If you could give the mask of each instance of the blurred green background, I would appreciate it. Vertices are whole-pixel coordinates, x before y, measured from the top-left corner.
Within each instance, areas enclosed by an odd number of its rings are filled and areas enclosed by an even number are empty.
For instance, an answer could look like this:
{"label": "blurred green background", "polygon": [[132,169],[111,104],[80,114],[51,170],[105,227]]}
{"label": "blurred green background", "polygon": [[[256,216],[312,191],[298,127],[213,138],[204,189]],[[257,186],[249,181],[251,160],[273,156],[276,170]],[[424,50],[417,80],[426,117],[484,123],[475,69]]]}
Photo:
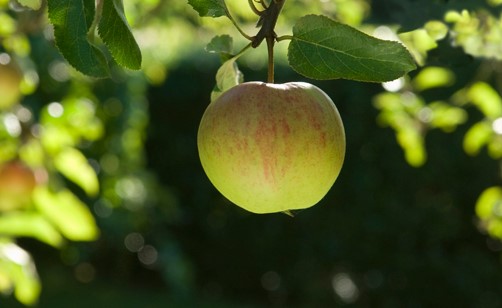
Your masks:
{"label": "blurred green background", "polygon": [[[39,11],[26,10],[12,1],[0,0],[0,68],[11,66],[20,73],[19,96],[13,103],[0,108],[0,162],[5,165],[15,160],[33,171],[36,184],[31,201],[21,206],[0,207],[0,307],[19,307],[32,304],[42,307],[484,307],[502,307],[502,210],[501,166],[502,150],[502,111],[501,86],[502,25],[499,1],[326,0],[317,2],[290,0],[285,7],[276,32],[288,35],[296,19],[307,13],[325,14],[377,36],[400,39],[414,55],[421,68],[392,84],[368,84],[341,80],[309,81],[288,68],[286,55],[287,41],[277,44],[276,83],[303,80],[318,85],[334,100],[344,121],[347,141],[346,159],[341,174],[329,194],[316,207],[296,212],[293,218],[283,214],[255,215],[230,203],[210,184],[199,163],[196,144],[198,123],[210,99],[220,58],[203,50],[214,34],[233,34],[237,51],[245,43],[227,19],[201,19],[185,1],[125,0],[125,9],[144,56],[143,71],[112,70],[112,79],[97,80],[84,77],[68,66],[55,47],[44,7]],[[261,46],[238,61],[246,81],[266,79],[266,53]],[[246,32],[255,33],[254,18],[245,1],[226,1]],[[0,84],[8,84],[1,77],[10,74],[0,69]]]}

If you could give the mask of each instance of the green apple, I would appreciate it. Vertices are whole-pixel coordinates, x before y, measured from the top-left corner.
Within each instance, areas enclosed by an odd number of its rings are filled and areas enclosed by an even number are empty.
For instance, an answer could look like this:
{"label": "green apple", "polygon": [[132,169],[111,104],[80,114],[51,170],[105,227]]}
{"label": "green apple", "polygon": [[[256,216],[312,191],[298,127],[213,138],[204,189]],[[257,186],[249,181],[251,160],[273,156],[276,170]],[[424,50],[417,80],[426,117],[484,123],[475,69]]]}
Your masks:
{"label": "green apple", "polygon": [[0,63],[0,110],[4,110],[9,108],[20,101],[21,97],[21,93],[19,87],[22,80],[22,75],[19,69],[11,62],[5,64]]}
{"label": "green apple", "polygon": [[234,87],[221,95],[207,107],[201,121],[198,133],[198,149],[202,166],[212,184],[228,199],[237,205],[253,213],[269,213],[308,208],[319,202],[327,193],[339,175],[345,157],[345,134],[342,121],[338,111],[331,99],[319,87],[303,82],[294,82],[283,84],[276,84],[257,82],[247,82]]}
{"label": "green apple", "polygon": [[24,208],[30,205],[31,197],[32,192],[36,185],[35,175],[33,171],[22,163],[18,161],[11,161],[0,166],[0,211],[10,211]]}

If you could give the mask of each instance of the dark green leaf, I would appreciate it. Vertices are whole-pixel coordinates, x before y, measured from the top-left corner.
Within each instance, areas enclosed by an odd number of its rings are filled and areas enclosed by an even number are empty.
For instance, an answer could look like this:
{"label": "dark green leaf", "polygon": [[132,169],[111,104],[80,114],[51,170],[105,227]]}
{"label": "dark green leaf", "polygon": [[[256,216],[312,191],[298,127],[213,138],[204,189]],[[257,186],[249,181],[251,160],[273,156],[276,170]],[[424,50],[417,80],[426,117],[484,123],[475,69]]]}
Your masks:
{"label": "dark green leaf", "polygon": [[188,3],[198,12],[201,17],[213,17],[228,16],[227,13],[228,11],[224,0],[188,0]]}
{"label": "dark green leaf", "polygon": [[211,53],[217,53],[219,54],[222,61],[223,62],[227,61],[228,60],[233,57],[232,53],[233,47],[233,39],[231,36],[227,35],[222,35],[220,36],[215,36],[211,41],[206,47],[206,51],[210,52]]}
{"label": "dark green leaf", "polygon": [[141,68],[141,64],[142,58],[140,49],[135,40],[132,34],[124,13],[122,0],[115,0],[111,1],[107,0],[103,4],[103,9],[101,18],[99,23],[98,30],[100,36],[110,51],[113,57],[118,64],[129,69],[137,70]]}
{"label": "dark green leaf", "polygon": [[94,7],[95,3],[93,0],[74,1],[58,0],[50,0],[48,4],[49,17],[51,22],[54,26],[54,32],[56,44],[63,55],[70,64],[79,71],[87,75],[95,77],[105,77],[109,75],[108,68],[105,58],[101,51],[89,42],[88,37],[88,33],[91,27],[95,11]]}
{"label": "dark green leaf", "polygon": [[231,54],[233,49],[233,40],[231,36],[227,35],[219,35],[219,36],[212,37],[214,38],[207,45],[206,47],[206,51],[213,53],[224,53]]}
{"label": "dark green leaf", "polygon": [[288,49],[288,60],[293,69],[304,76],[315,79],[336,79],[341,78],[361,81],[378,82],[391,81],[416,68],[413,58],[404,46],[397,42],[380,40],[357,30],[349,26],[339,23],[324,16],[308,15],[300,19],[293,28],[293,37]]}

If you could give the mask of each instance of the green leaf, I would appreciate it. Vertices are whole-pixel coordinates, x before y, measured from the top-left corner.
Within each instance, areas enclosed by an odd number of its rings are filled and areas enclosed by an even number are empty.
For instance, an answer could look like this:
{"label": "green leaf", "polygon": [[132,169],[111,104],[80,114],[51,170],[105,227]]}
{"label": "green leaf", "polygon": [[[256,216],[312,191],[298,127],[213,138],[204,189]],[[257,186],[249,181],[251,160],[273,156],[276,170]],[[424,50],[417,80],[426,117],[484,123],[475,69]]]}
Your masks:
{"label": "green leaf", "polygon": [[122,0],[105,0],[103,3],[103,9],[101,18],[98,27],[98,33],[108,48],[116,62],[120,65],[129,69],[136,70],[141,68],[142,57],[140,49],[135,40],[124,13],[123,3]]}
{"label": "green leaf", "polygon": [[478,217],[482,222],[487,231],[492,235],[497,237],[502,238],[502,194],[502,187],[494,186],[483,191],[483,192],[477,200],[475,210]]}
{"label": "green leaf", "polygon": [[76,241],[87,241],[94,240],[99,236],[99,231],[93,216],[87,206],[68,190],[64,190],[55,193],[50,191],[47,187],[37,187],[33,194],[34,202],[39,211],[51,221],[61,232],[67,238]]}
{"label": "green leaf", "polygon": [[489,156],[495,160],[498,160],[502,158],[502,139],[500,138],[492,138],[488,144],[487,145],[488,152]]}
{"label": "green leaf", "polygon": [[469,99],[486,117],[494,119],[502,116],[502,99],[496,90],[494,89],[488,84],[484,82],[477,82],[468,89],[467,95]]}
{"label": "green leaf", "polygon": [[243,74],[239,69],[235,61],[237,60],[238,56],[235,56],[229,60],[224,63],[218,70],[216,76],[216,85],[211,94],[211,101],[216,100],[222,93],[239,84],[243,82]]}
{"label": "green leaf", "polygon": [[429,20],[424,26],[424,28],[427,32],[429,36],[435,40],[441,40],[445,38],[448,33],[448,26],[443,23],[443,22],[435,20]]}
{"label": "green leaf", "polygon": [[406,160],[411,166],[415,167],[419,167],[423,165],[427,159],[427,155],[425,150],[424,141],[423,137],[418,130],[412,127],[402,127],[396,131],[396,135],[398,142],[405,152],[405,156]]}
{"label": "green leaf", "polygon": [[229,35],[220,35],[212,38],[212,40],[208,43],[206,47],[206,51],[213,53],[224,53],[231,54],[233,49],[233,38]]}
{"label": "green leaf", "polygon": [[59,247],[62,243],[63,240],[60,234],[51,223],[38,213],[18,212],[14,212],[0,216],[0,235],[4,236],[21,237],[32,237],[37,239],[40,241],[55,247]]}
{"label": "green leaf", "polygon": [[439,128],[446,132],[452,132],[459,125],[466,122],[468,115],[464,109],[451,106],[448,104],[440,101],[436,101],[428,105],[428,107],[432,112],[432,119],[430,123],[431,126]]}
{"label": "green leaf", "polygon": [[48,2],[49,18],[54,27],[54,33],[57,46],[70,65],[82,73],[94,77],[107,77],[109,74],[107,63],[103,53],[88,40],[88,33],[94,20],[95,8],[95,0],[74,1],[60,0],[52,0]]}
{"label": "green leaf", "polygon": [[5,276],[14,287],[14,295],[20,302],[26,305],[32,305],[36,303],[40,294],[41,286],[32,257],[23,249],[17,245],[11,242],[7,242],[3,243],[0,243],[0,276]]}
{"label": "green leaf", "polygon": [[439,67],[427,67],[420,71],[418,75],[413,79],[413,85],[418,91],[422,91],[433,88],[451,86],[455,81],[455,74],[450,70],[445,68]]}
{"label": "green leaf", "polygon": [[41,0],[17,0],[17,2],[21,5],[25,7],[27,7],[31,9],[36,10],[40,9],[41,5]]}
{"label": "green leaf", "polygon": [[464,137],[463,146],[466,153],[472,156],[477,155],[482,147],[488,143],[491,139],[493,132],[491,125],[488,122],[484,121],[483,122],[479,122],[473,125],[467,132]]}
{"label": "green leaf", "polygon": [[200,17],[213,17],[228,16],[228,10],[226,4],[224,0],[188,0],[188,3],[198,12]]}
{"label": "green leaf", "polygon": [[74,148],[66,148],[54,158],[54,163],[57,170],[70,180],[81,187],[87,194],[92,196],[97,194],[99,189],[99,183],[95,171],[89,164],[85,156],[81,152]]}
{"label": "green leaf", "polygon": [[300,19],[293,28],[293,36],[288,49],[288,57],[289,63],[294,70],[307,77],[315,79],[336,79],[341,78],[361,81],[382,82],[393,80],[416,68],[413,58],[404,46],[397,42],[377,39],[346,25],[339,23],[324,16],[308,15]]}

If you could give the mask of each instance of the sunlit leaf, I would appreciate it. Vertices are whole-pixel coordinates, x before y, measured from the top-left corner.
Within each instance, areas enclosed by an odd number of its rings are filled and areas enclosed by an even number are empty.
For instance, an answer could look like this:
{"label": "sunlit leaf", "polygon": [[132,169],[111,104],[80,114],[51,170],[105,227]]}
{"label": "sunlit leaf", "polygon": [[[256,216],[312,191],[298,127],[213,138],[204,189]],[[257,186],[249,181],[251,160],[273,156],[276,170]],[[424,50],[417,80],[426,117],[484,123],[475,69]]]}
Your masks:
{"label": "sunlit leaf", "polygon": [[409,49],[415,59],[419,65],[424,65],[426,60],[428,51],[429,51],[437,47],[437,43],[435,39],[431,37],[427,31],[423,27],[409,32],[401,33],[400,32],[399,37],[402,41]]}
{"label": "sunlit leaf", "polygon": [[479,122],[473,125],[467,132],[464,137],[463,146],[466,153],[470,155],[477,155],[482,147],[488,143],[491,138],[493,131],[491,126],[488,122],[482,121],[484,122]]}
{"label": "sunlit leaf", "polygon": [[87,75],[95,77],[105,77],[109,75],[108,68],[105,58],[101,51],[88,40],[88,33],[94,20],[95,8],[95,1],[78,1],[56,0],[50,0],[48,3],[49,18],[54,27],[54,34],[57,46],[67,61],[75,68],[79,71]]}
{"label": "sunlit leaf", "polygon": [[418,130],[411,127],[405,127],[400,129],[396,133],[397,139],[400,145],[405,152],[405,156],[406,160],[411,166],[416,167],[422,166],[426,160],[426,154],[423,137]]}
{"label": "sunlit leaf", "polygon": [[33,166],[39,166],[43,165],[44,159],[44,151],[42,146],[40,140],[35,139],[31,139],[23,144],[19,150],[19,155],[22,160]]}
{"label": "sunlit leaf", "polygon": [[55,168],[66,177],[81,187],[89,195],[97,195],[99,188],[99,182],[96,173],[87,160],[87,159],[81,152],[74,148],[66,148],[57,155],[54,159]]}
{"label": "sunlit leaf", "polygon": [[142,57],[140,49],[133,36],[125,15],[122,0],[107,0],[103,2],[102,15],[98,27],[98,33],[108,48],[116,62],[120,65],[129,69],[136,70],[141,68]]}
{"label": "sunlit leaf", "polygon": [[62,148],[68,147],[75,146],[77,142],[76,138],[71,133],[68,129],[64,129],[60,127],[51,125],[47,125],[42,132],[40,137],[42,145],[46,151],[52,154],[58,153]]}
{"label": "sunlit leaf", "polygon": [[375,38],[346,25],[339,23],[324,16],[308,15],[301,18],[295,25],[293,29],[293,36],[288,49],[288,61],[293,69],[304,76],[315,79],[336,79],[341,78],[362,81],[379,82],[390,81],[402,76],[416,67],[412,57],[403,45],[394,41],[386,41]]}
{"label": "sunlit leaf", "polygon": [[493,6],[497,6],[502,4],[502,0],[488,0],[488,3]]}
{"label": "sunlit leaf", "polygon": [[16,0],[17,2],[23,6],[30,8],[34,10],[36,10],[40,9],[41,5],[41,0]]}
{"label": "sunlit leaf", "polygon": [[450,86],[454,83],[455,79],[454,73],[450,70],[445,68],[439,67],[434,67],[430,66],[432,67],[427,67],[421,70],[417,76],[413,80],[413,84],[416,90],[421,91],[433,88]]}
{"label": "sunlit leaf", "polygon": [[474,11],[462,10],[461,14],[452,10],[445,15],[445,20],[453,24],[450,31],[453,42],[456,46],[461,46],[465,53],[469,54],[475,57],[490,58],[500,60],[502,59],[502,30],[501,23],[502,19],[499,14],[495,15],[486,10],[476,12]]}
{"label": "sunlit leaf", "polygon": [[37,213],[19,212],[11,213],[0,216],[0,235],[18,237],[32,237],[50,245],[56,247],[60,246],[63,240],[60,234],[47,219]]}
{"label": "sunlit leaf", "polygon": [[216,100],[222,93],[239,84],[243,82],[243,74],[239,69],[235,61],[236,61],[237,57],[234,57],[223,64],[218,70],[216,76],[216,85],[211,94],[211,101]]}
{"label": "sunlit leaf", "polygon": [[451,132],[459,125],[465,122],[468,117],[467,113],[463,108],[453,107],[443,102],[433,102],[427,106],[432,110],[432,115],[431,126],[434,127],[439,128],[447,132]]}
{"label": "sunlit leaf", "polygon": [[443,23],[443,22],[435,20],[432,20],[427,22],[424,26],[424,28],[427,32],[430,37],[436,41],[445,38],[448,33],[448,26]]}
{"label": "sunlit leaf", "polygon": [[494,119],[502,116],[502,100],[500,96],[496,90],[492,88],[489,84],[479,81],[481,82],[477,82],[468,89],[467,95],[469,99],[486,117]]}
{"label": "sunlit leaf", "polygon": [[502,221],[502,187],[495,186],[487,189],[483,191],[483,192],[477,200],[475,210],[478,217],[483,223],[488,232],[493,235],[498,237],[502,237],[502,228],[500,228]]}
{"label": "sunlit leaf", "polygon": [[188,3],[198,12],[201,17],[215,17],[226,16],[228,11],[224,0],[188,0]]}
{"label": "sunlit leaf", "polygon": [[99,236],[99,231],[93,216],[87,206],[68,190],[64,190],[57,192],[52,192],[46,187],[37,187],[34,192],[34,202],[38,210],[52,222],[61,232],[67,238],[76,241],[87,241],[94,240]]}
{"label": "sunlit leaf", "polygon": [[502,157],[502,136],[497,136],[499,137],[495,137],[490,140],[487,145],[488,153],[490,157],[496,160],[501,159]]}
{"label": "sunlit leaf", "polygon": [[30,255],[26,251],[15,244],[7,242],[7,243],[0,243],[0,276],[2,273],[8,277],[14,287],[14,295],[20,302],[26,305],[34,305],[38,299],[41,289],[41,285],[38,276],[36,272],[34,263]]}

